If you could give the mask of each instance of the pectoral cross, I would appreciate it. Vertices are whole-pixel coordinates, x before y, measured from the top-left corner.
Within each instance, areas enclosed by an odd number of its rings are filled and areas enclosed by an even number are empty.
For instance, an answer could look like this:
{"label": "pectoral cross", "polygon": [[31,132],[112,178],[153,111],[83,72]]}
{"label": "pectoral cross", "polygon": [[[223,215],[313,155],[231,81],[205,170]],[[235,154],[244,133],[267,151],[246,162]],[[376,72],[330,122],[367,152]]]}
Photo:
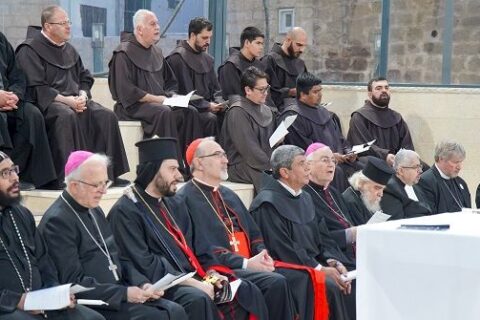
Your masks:
{"label": "pectoral cross", "polygon": [[239,252],[239,250],[238,246],[240,243],[235,237],[233,234],[231,239],[233,239],[229,242],[230,244],[230,245],[234,247],[234,251],[237,252]]}
{"label": "pectoral cross", "polygon": [[109,269],[112,273],[116,281],[119,281],[120,279],[117,272],[118,267],[114,264],[112,260],[109,261],[109,265],[108,267]]}

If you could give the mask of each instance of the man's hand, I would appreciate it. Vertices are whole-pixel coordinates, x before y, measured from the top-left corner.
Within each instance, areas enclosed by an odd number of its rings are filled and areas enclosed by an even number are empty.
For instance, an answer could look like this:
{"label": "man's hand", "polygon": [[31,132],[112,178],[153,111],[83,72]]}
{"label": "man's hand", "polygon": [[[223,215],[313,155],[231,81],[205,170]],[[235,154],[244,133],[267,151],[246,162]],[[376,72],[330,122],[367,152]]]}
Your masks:
{"label": "man's hand", "polygon": [[154,289],[152,284],[148,283],[147,283],[142,286],[142,289],[147,292],[148,295],[149,293],[149,299],[152,300],[157,300],[161,298],[164,294],[164,291],[162,290],[156,290]]}
{"label": "man's hand", "polygon": [[296,88],[292,88],[290,89],[289,89],[288,93],[289,97],[296,97],[297,93]]}
{"label": "man's hand", "polygon": [[394,159],[395,159],[395,155],[393,154],[388,154],[385,160],[386,160],[386,161],[388,165],[393,167]]}
{"label": "man's hand", "polygon": [[214,297],[214,286],[209,283],[204,282],[197,280],[193,278],[190,278],[181,283],[184,285],[191,286],[201,290],[207,294],[213,301]]}
{"label": "man's hand", "polygon": [[211,112],[216,113],[222,111],[224,109],[225,105],[221,103],[218,103],[210,102],[208,109]]}
{"label": "man's hand", "polygon": [[208,270],[207,273],[210,276],[216,277],[219,280],[215,282],[214,286],[219,289],[223,288],[223,286],[222,282],[224,281],[229,282],[228,278],[225,276],[218,273],[217,271],[213,270]]}
{"label": "man's hand", "polygon": [[0,111],[9,111],[17,109],[17,104],[19,100],[18,96],[14,93],[9,91],[0,90]]}
{"label": "man's hand", "polygon": [[133,286],[127,288],[127,301],[131,303],[138,303],[142,304],[150,298],[150,294],[146,291],[138,287]]}
{"label": "man's hand", "polygon": [[166,98],[166,96],[162,95],[155,95],[155,102],[159,103],[159,104],[163,105],[164,102]]}
{"label": "man's hand", "polygon": [[357,154],[356,154],[352,152],[352,153],[345,154],[344,157],[346,162],[352,163],[357,160]]}
{"label": "man's hand", "polygon": [[333,280],[342,292],[342,293],[346,294],[350,294],[351,290],[351,286],[350,282],[345,282],[340,278],[341,273],[334,267],[329,267],[323,266],[321,270],[321,271],[325,273],[325,275]]}
{"label": "man's hand", "polygon": [[265,249],[261,251],[261,252],[254,256],[248,259],[247,270],[257,271],[268,272],[272,272],[275,270],[274,265],[273,259],[269,256],[267,250]]}

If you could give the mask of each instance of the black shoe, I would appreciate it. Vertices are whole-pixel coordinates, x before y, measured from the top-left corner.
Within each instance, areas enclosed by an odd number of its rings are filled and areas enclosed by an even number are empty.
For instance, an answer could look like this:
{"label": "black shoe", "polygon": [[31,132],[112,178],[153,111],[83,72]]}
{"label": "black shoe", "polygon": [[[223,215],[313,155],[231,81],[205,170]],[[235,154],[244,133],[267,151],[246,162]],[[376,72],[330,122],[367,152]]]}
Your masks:
{"label": "black shoe", "polygon": [[130,181],[125,179],[117,178],[114,181],[114,182],[112,186],[115,187],[125,187],[129,185],[130,183]]}
{"label": "black shoe", "polygon": [[20,182],[20,186],[19,186],[21,191],[28,191],[35,190],[35,186],[31,183],[25,182]]}

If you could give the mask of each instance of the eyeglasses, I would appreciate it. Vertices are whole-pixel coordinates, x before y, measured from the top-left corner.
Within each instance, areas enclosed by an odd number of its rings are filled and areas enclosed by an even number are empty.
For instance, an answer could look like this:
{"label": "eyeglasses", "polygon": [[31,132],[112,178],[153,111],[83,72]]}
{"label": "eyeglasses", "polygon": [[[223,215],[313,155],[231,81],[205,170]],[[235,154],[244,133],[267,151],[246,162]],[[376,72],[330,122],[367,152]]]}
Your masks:
{"label": "eyeglasses", "polygon": [[318,160],[318,161],[322,162],[324,164],[328,164],[333,163],[335,165],[337,164],[337,160],[336,159],[332,157],[332,158],[327,157],[323,157]]}
{"label": "eyeglasses", "polygon": [[13,173],[14,173],[17,175],[18,175],[20,171],[19,170],[19,166],[17,165],[15,165],[10,168],[4,169],[0,171],[0,174],[3,179],[10,179]]}
{"label": "eyeglasses", "polygon": [[69,20],[65,20],[67,21],[55,22],[47,22],[48,24],[55,25],[65,26],[70,25],[68,26],[72,25],[72,22]]}
{"label": "eyeglasses", "polygon": [[216,151],[211,154],[200,156],[198,156],[198,158],[202,158],[213,157],[221,158],[225,157],[226,159],[227,155],[226,152],[222,151]]}
{"label": "eyeglasses", "polygon": [[257,87],[253,87],[253,89],[258,91],[262,93],[263,94],[267,93],[270,90],[271,86],[269,84],[268,86],[259,88]]}
{"label": "eyeglasses", "polygon": [[417,170],[418,171],[423,171],[422,166],[421,164],[417,164],[419,165],[411,166],[402,166],[402,168],[413,169]]}
{"label": "eyeglasses", "polygon": [[96,189],[102,190],[107,189],[112,185],[112,181],[110,180],[103,181],[98,183],[90,183],[80,180],[75,180],[81,183],[92,187]]}

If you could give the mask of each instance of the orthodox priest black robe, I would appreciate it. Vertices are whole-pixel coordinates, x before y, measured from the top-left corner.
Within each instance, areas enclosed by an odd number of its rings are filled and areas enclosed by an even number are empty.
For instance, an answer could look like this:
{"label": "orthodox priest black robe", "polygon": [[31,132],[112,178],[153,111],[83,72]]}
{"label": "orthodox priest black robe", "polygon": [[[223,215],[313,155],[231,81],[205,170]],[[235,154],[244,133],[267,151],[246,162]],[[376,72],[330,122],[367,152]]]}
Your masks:
{"label": "orthodox priest black robe", "polygon": [[412,139],[407,125],[400,114],[389,107],[380,108],[375,106],[368,101],[365,101],[365,105],[352,113],[347,138],[348,142],[352,145],[364,144],[374,139],[376,139],[370,150],[361,155],[371,155],[385,160],[388,154],[396,154],[402,148],[414,150]]}
{"label": "orthodox priest black robe", "polygon": [[[314,268],[320,264],[327,265],[327,260],[334,259],[341,262],[344,256],[338,256],[339,251],[325,245],[320,225],[321,221],[315,213],[313,201],[308,193],[303,192],[297,196],[293,196],[276,180],[266,175],[264,188],[254,199],[250,207],[250,211],[261,231],[270,254],[274,259]],[[326,278],[326,287],[330,313],[330,319],[346,319],[355,318],[355,288],[352,284],[352,294],[344,297],[332,279]]]}
{"label": "orthodox priest black robe", "polygon": [[186,40],[182,40],[174,50],[168,55],[166,59],[173,71],[178,81],[178,94],[187,94],[195,89],[195,93],[203,98],[190,103],[198,109],[204,136],[216,136],[223,116],[221,113],[213,113],[208,111],[209,103],[221,100],[220,88],[214,68],[214,58],[205,52],[197,52],[192,49]]}
{"label": "orthodox priest black robe", "polygon": [[432,214],[426,198],[422,190],[416,185],[412,186],[418,201],[409,198],[405,189],[405,184],[396,176],[394,174],[388,182],[383,192],[383,195],[380,204],[384,213],[391,215],[390,220],[394,220],[417,217]]}
{"label": "orthodox priest black robe", "polygon": [[229,180],[234,182],[247,183],[252,183],[258,194],[261,183],[263,171],[270,168],[270,158],[272,150],[269,144],[269,139],[276,127],[274,114],[270,108],[264,104],[260,105],[256,104],[242,96],[238,101],[234,102],[229,108],[226,113],[225,118],[220,137],[220,143],[226,152],[229,160],[228,168]]}
{"label": "orthodox priest black robe", "polygon": [[[61,283],[77,283],[86,287],[96,287],[93,290],[78,294],[78,298],[104,300],[109,306],[92,307],[108,319],[187,319],[185,312],[181,306],[164,298],[144,304],[134,304],[127,301],[127,286],[140,286],[150,282],[133,265],[120,259],[116,243],[104,214],[100,207],[89,210],[76,202],[67,191],[62,191],[63,200],[61,196],[47,209],[39,225],[39,229],[45,239],[51,256],[57,268]],[[109,264],[107,258],[94,242],[80,221],[81,219],[86,227],[104,250],[103,242],[99,234],[92,216],[95,218],[113,261],[116,266],[119,277],[118,282],[109,268]],[[66,200],[74,209],[80,218],[76,216],[72,209],[67,205]]]}
{"label": "orthodox priest black robe", "polygon": [[[170,96],[178,90],[177,80],[172,70],[166,61],[160,48],[154,45],[147,49],[139,43],[133,34],[127,33],[122,33],[122,42],[114,51],[109,64],[109,85],[112,96],[116,103],[113,109],[120,120],[137,120],[141,121],[145,139],[154,135],[161,137],[172,137],[177,138],[179,145],[179,155],[183,155],[188,145],[195,139],[202,136],[202,130],[200,126],[197,109],[191,106],[187,108],[172,107],[155,103],[139,102],[146,94]],[[183,163],[182,159],[178,159],[179,163]]]}
{"label": "orthodox priest black robe", "polygon": [[[288,99],[286,106],[281,115],[281,120],[288,116],[297,114],[297,118],[290,128],[288,133],[285,138],[285,143],[295,145],[305,150],[307,149],[309,145],[316,142],[320,142],[330,147],[333,153],[337,153],[344,155],[350,151],[351,147],[345,139],[343,135],[338,117],[332,112],[321,106],[316,106],[312,107],[305,104],[296,99]],[[349,186],[347,179],[355,172],[362,169],[363,165],[359,161],[337,164],[334,179],[332,183],[338,190],[343,191]]]}
{"label": "orthodox priest black robe", "polygon": [[[119,246],[123,259],[129,261],[146,277],[153,283],[160,279],[168,273],[175,274],[196,271],[199,277],[201,272],[195,268],[170,232],[166,231],[162,224],[170,230],[177,225],[183,235],[189,248],[193,248],[192,244],[194,240],[189,216],[185,205],[171,198],[162,198],[163,206],[157,199],[150,196],[137,185],[133,194],[136,204],[131,200],[132,194],[122,196],[110,211],[108,218],[110,222],[114,233],[118,238]],[[218,311],[213,302],[204,292],[194,287],[178,285],[166,291],[165,297],[183,305],[191,318],[199,319],[219,319]],[[226,319],[245,319],[248,310],[256,315],[261,319],[266,319],[266,311],[260,292],[250,284],[246,282],[241,285],[234,303],[218,305]],[[202,238],[201,242],[205,241],[202,234],[195,234],[195,238]],[[145,205],[145,201],[154,211],[153,215]],[[210,265],[206,265],[204,270],[219,263],[214,262]],[[170,218],[166,218],[170,213],[176,221],[172,222]]]}
{"label": "orthodox priest black robe", "polygon": [[355,244],[348,243],[345,229],[352,227],[353,225],[351,214],[347,205],[344,201],[340,192],[333,186],[324,187],[311,182],[303,188],[304,191],[310,194],[314,204],[316,214],[320,219],[324,219],[322,224],[327,228],[328,232],[323,232],[326,234],[325,238],[325,242],[331,244],[329,239],[334,239],[335,242],[348,258],[348,261],[340,261],[350,269],[355,267]]}
{"label": "orthodox priest black robe", "polygon": [[56,179],[55,169],[45,127],[45,123],[41,112],[32,104],[25,101],[26,80],[23,73],[16,63],[15,58],[15,52],[3,33],[0,33],[0,90],[11,91],[19,98],[17,105],[18,109],[11,111],[1,112],[0,127],[0,149],[10,155],[12,161],[20,167],[20,180],[33,183],[37,187],[44,185],[51,181]]}
{"label": "orthodox priest black robe", "polygon": [[291,57],[284,53],[279,43],[275,43],[272,48],[269,54],[265,55],[262,59],[262,61],[265,65],[265,71],[270,77],[269,83],[271,86],[271,96],[275,104],[279,111],[283,111],[285,98],[291,98],[288,93],[291,88],[296,88],[296,79],[299,74],[308,71],[303,60],[299,58]]}
{"label": "orthodox priest black robe", "polygon": [[[86,150],[96,153],[104,153],[112,159],[112,164],[109,168],[109,178],[113,179],[130,170],[128,164],[118,124],[118,119],[112,111],[91,100],[90,90],[93,84],[94,79],[88,70],[84,68],[81,58],[75,48],[68,42],[61,46],[55,45],[39,32],[23,42],[17,49],[16,54],[17,62],[24,72],[27,79],[26,101],[32,102],[40,109],[44,116],[58,182],[64,182],[64,166],[70,153],[76,150]],[[67,105],[54,100],[59,93],[65,96],[78,96],[81,89],[86,92],[89,98],[86,105],[87,109],[80,113],[74,111]]]}
{"label": "orthodox priest black robe", "polygon": [[[268,272],[255,272],[242,269],[244,259],[251,257],[261,252],[265,247],[261,233],[242,202],[233,191],[223,186],[216,189],[200,182],[194,178],[185,184],[179,191],[176,197],[187,205],[192,221],[193,229],[195,234],[208,234],[208,238],[203,241],[195,241],[195,251],[201,262],[207,264],[212,264],[215,258],[222,265],[234,270],[236,275],[243,279],[249,280],[259,287],[263,293],[269,310],[269,319],[294,319],[295,308],[290,297],[290,290],[293,296],[301,319],[305,319],[305,314],[313,314],[312,306],[308,304],[310,298],[306,296],[309,285],[309,279],[308,274],[298,271],[282,269],[276,271],[286,277],[291,290],[286,289],[285,280],[277,274]],[[230,245],[230,238],[224,226],[233,227],[234,232],[244,232],[246,239],[245,247],[249,252],[249,256],[243,256]],[[217,211],[214,211],[210,204],[214,206]],[[228,223],[231,218],[232,224]],[[218,218],[220,214],[222,221]]]}
{"label": "orthodox priest black robe", "polygon": [[368,210],[361,199],[361,195],[359,191],[353,189],[353,187],[349,187],[349,188],[345,190],[342,194],[342,196],[349,209],[351,221],[355,226],[366,224],[371,217],[372,217],[373,213]]}
{"label": "orthodox priest black robe", "polygon": [[[30,287],[30,275],[27,260],[19,238],[16,232],[16,226],[27,250],[32,268],[32,291],[59,285],[55,266],[49,255],[43,238],[36,228],[34,218],[28,209],[20,205],[4,207],[0,214],[0,236],[6,247],[26,286]],[[16,309],[24,290],[18,276],[3,246],[0,246],[0,320],[45,319],[40,315],[34,316],[26,312]],[[75,309],[68,309],[60,311],[47,311],[48,319],[87,319],[98,320],[105,319],[99,314],[83,306],[76,306]]]}
{"label": "orthodox priest black robe", "polygon": [[424,194],[433,214],[449,212],[457,212],[462,210],[462,207],[471,208],[471,198],[467,183],[460,177],[445,179],[441,176],[438,168],[434,165],[421,175],[418,185],[421,190]]}

